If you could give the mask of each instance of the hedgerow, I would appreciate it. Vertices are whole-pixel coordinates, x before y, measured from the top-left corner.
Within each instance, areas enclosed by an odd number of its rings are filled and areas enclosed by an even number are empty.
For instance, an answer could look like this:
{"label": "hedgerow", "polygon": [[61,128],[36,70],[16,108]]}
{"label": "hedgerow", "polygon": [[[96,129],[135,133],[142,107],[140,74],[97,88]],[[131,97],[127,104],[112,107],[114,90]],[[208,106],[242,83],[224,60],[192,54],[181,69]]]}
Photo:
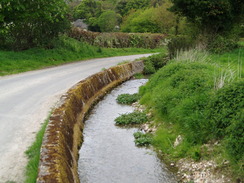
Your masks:
{"label": "hedgerow", "polygon": [[166,35],[162,34],[158,34],[138,33],[115,33],[117,32],[111,33],[102,33],[87,31],[77,28],[72,28],[70,32],[69,31],[69,36],[75,39],[80,40],[87,42],[92,45],[101,47],[116,48],[126,48],[130,47],[145,48],[149,48],[151,49],[156,48],[162,46],[164,41],[166,37]]}

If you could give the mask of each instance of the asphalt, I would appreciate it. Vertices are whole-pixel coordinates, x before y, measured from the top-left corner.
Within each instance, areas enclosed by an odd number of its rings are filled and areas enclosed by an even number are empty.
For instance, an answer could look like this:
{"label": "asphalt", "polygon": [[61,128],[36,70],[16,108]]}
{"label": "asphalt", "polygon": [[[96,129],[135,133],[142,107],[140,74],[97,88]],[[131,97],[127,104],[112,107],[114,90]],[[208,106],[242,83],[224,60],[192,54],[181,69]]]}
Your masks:
{"label": "asphalt", "polygon": [[24,153],[34,140],[36,132],[40,129],[42,123],[43,123],[51,109],[55,104],[63,93],[64,93],[75,84],[89,76],[100,71],[104,68],[108,68],[126,60],[133,60],[142,57],[148,56],[151,54],[142,54],[144,55],[123,56],[88,60],[46,69],[34,71],[8,76],[0,77],[0,156],[0,183],[4,183],[8,181],[13,181],[17,183],[22,183],[24,180],[24,172],[27,161]]}

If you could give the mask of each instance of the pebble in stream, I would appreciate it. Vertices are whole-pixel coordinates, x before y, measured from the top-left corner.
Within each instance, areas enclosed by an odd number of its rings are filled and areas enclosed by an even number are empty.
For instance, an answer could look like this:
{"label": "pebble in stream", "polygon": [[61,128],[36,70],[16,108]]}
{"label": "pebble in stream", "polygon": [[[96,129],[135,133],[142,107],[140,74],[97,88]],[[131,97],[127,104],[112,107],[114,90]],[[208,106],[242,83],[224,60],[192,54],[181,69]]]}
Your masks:
{"label": "pebble in stream", "polygon": [[79,166],[79,175],[81,183],[171,183],[176,182],[171,173],[167,171],[166,167],[152,150],[144,148],[135,147],[133,133],[138,130],[135,128],[122,128],[115,126],[114,119],[121,114],[132,112],[133,108],[129,106],[117,104],[116,99],[119,94],[128,93],[132,94],[137,92],[139,87],[148,81],[144,79],[140,80],[130,80],[115,89],[101,101],[97,104],[86,122],[85,127],[83,132],[84,136],[84,141],[79,153],[80,155],[78,164]]}

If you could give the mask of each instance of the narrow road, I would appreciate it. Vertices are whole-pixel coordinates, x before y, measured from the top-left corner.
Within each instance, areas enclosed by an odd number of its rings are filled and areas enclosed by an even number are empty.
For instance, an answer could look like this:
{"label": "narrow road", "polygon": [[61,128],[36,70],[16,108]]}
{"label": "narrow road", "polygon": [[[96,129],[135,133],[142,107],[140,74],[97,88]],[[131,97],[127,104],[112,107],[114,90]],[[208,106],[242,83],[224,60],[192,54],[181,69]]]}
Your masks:
{"label": "narrow road", "polygon": [[102,68],[107,68],[117,64],[118,63],[127,60],[133,60],[144,56],[148,56],[151,54],[144,54],[142,55],[126,56],[96,59],[69,64],[56,67],[9,76],[0,77],[0,183],[4,183],[8,181],[13,181],[17,183],[22,183],[24,180],[24,171],[27,161],[24,153],[34,140],[35,134],[39,130],[42,123],[48,115],[48,113],[58,100],[60,96],[76,83],[81,80],[97,72],[101,71]]}

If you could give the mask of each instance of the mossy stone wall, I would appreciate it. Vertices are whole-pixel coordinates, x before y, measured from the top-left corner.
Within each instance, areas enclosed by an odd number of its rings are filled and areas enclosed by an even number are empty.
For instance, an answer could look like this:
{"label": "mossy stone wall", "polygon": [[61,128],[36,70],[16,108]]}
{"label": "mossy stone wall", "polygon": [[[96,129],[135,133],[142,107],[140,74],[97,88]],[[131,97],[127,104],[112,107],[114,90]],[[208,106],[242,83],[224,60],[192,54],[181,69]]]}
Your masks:
{"label": "mossy stone wall", "polygon": [[124,81],[129,79],[136,73],[142,72],[144,65],[142,61],[138,61],[127,64],[116,66],[93,75],[84,80],[81,81],[74,86],[66,93],[62,96],[58,105],[53,111],[45,133],[41,150],[38,176],[37,181],[39,183],[79,183],[78,170],[78,151],[82,143],[82,133],[84,125],[84,120],[86,115],[93,104],[94,104],[109,91]]}

